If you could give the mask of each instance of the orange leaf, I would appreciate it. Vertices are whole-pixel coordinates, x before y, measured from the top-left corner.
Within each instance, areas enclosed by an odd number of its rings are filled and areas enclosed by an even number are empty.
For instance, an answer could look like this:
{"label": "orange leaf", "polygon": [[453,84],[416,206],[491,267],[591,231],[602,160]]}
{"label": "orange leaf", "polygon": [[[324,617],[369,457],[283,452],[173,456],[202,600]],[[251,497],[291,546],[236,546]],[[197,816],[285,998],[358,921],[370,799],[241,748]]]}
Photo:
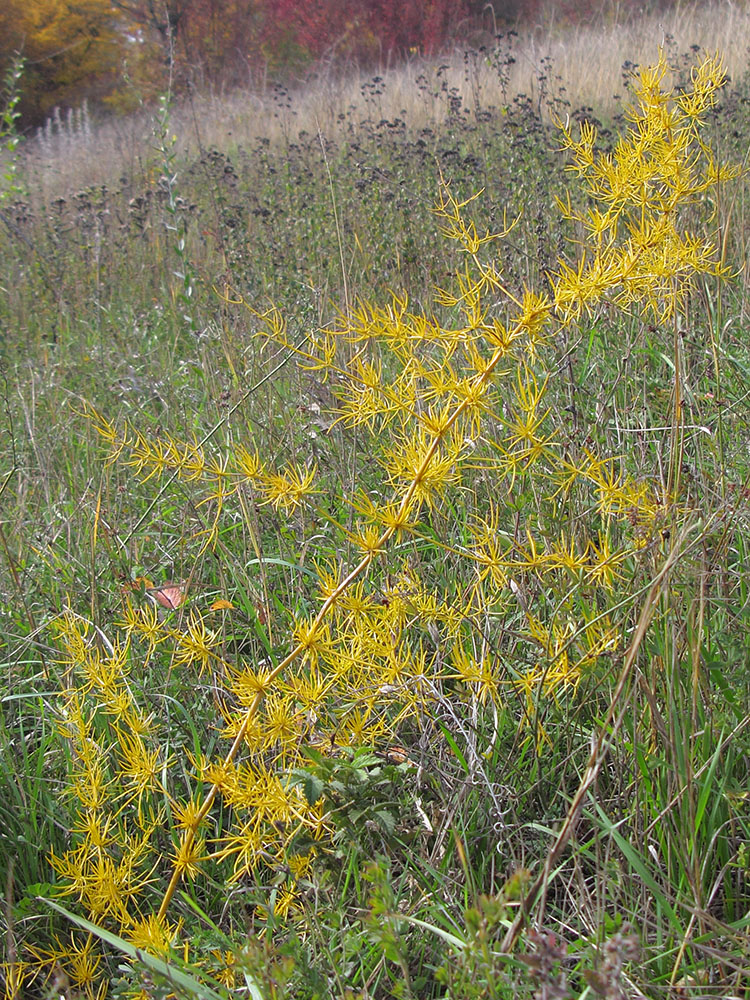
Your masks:
{"label": "orange leaf", "polygon": [[225,599],[218,599],[214,601],[210,607],[210,610],[214,611],[219,610],[233,610],[234,606],[231,602]]}

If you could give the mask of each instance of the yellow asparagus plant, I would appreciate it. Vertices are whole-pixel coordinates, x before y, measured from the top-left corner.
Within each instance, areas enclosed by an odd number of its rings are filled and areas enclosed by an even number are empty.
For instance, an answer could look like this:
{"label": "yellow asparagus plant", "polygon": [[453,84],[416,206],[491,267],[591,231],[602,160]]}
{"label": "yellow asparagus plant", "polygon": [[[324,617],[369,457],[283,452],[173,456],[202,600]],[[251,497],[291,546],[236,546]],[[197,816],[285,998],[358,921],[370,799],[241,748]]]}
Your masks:
{"label": "yellow asparagus plant", "polygon": [[[443,187],[435,211],[441,233],[455,244],[459,262],[451,286],[437,290],[434,311],[414,307],[405,293],[394,293],[386,305],[356,302],[333,324],[298,342],[276,309],[258,313],[258,338],[293,355],[301,369],[328,383],[334,402],[330,433],[357,437],[362,464],[357,492],[335,483],[344,522],[329,524],[329,546],[316,564],[316,608],[275,623],[273,655],[261,663],[227,653],[215,616],[181,608],[171,613],[129,591],[110,635],[73,609],[58,617],[55,636],[60,652],[59,732],[68,749],[67,815],[71,816],[70,847],[50,859],[62,894],[77,903],[88,917],[154,955],[191,954],[170,906],[178,886],[219,864],[228,885],[269,871],[287,873],[274,901],[278,917],[296,913],[299,886],[332,833],[325,797],[309,802],[293,772],[306,764],[305,746],[333,756],[349,747],[387,747],[405,726],[423,730],[445,702],[460,714],[505,705],[516,713],[522,738],[544,744],[543,705],[573,698],[583,676],[622,648],[628,579],[664,528],[687,516],[676,463],[668,482],[631,477],[619,455],[599,455],[591,442],[570,440],[548,399],[549,386],[562,375],[547,362],[559,327],[583,322],[599,310],[644,311],[658,324],[670,324],[684,307],[696,276],[725,274],[715,242],[687,230],[686,218],[736,171],[718,163],[703,138],[704,122],[725,79],[719,59],[709,57],[693,70],[691,87],[677,94],[666,85],[667,63],[662,55],[636,78],[626,131],[609,154],[597,153],[595,128],[559,123],[559,135],[587,199],[584,208],[568,195],[559,202],[578,243],[549,277],[554,296],[508,287],[501,252],[515,221],[492,233],[473,221],[480,202]],[[108,459],[144,480],[181,482],[208,517],[197,548],[216,545],[227,510],[244,511],[249,497],[262,518],[322,517],[321,476],[313,462],[269,466],[250,441],[214,443],[154,436],[130,424],[117,425],[89,407],[86,414],[108,446]],[[209,681],[217,692],[221,744],[214,750],[177,747],[134,681],[158,662],[167,662],[190,682]],[[37,955],[27,966],[59,964],[84,996],[101,995],[99,962],[88,938]],[[412,555],[422,547],[438,551],[455,572],[436,574]],[[505,622],[513,622],[512,652],[490,640]],[[461,519],[461,531],[440,531],[447,517]],[[574,498],[587,519],[567,517]]]}

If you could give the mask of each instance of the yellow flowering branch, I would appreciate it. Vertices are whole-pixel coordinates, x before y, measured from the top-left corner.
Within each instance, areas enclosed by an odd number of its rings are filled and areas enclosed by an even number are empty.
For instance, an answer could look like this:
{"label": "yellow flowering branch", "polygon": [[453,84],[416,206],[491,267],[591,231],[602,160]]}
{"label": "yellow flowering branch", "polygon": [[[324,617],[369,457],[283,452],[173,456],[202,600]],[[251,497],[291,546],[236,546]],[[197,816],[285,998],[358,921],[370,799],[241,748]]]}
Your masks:
{"label": "yellow flowering branch", "polygon": [[[433,436],[422,461],[388,525],[382,532],[373,550],[367,552],[360,561],[327,597],[312,622],[304,642],[299,642],[276,667],[264,676],[264,683],[245,712],[232,744],[223,760],[222,770],[230,766],[243,743],[248,729],[273,682],[301,655],[307,651],[310,642],[337,601],[367,569],[375,557],[375,551],[381,554],[395,533],[408,521],[413,500],[417,494],[443,439],[464,413],[471,406],[472,394],[468,394],[466,398],[458,405]],[[198,812],[192,817],[180,845],[181,856],[189,855],[198,829],[210,810],[221,785],[215,781],[209,789]],[[175,866],[158,912],[158,919],[163,920],[184,872],[184,866]],[[472,379],[476,389],[487,383],[506,353],[504,347],[498,347],[482,372]],[[524,320],[518,322],[516,334],[521,332]]]}

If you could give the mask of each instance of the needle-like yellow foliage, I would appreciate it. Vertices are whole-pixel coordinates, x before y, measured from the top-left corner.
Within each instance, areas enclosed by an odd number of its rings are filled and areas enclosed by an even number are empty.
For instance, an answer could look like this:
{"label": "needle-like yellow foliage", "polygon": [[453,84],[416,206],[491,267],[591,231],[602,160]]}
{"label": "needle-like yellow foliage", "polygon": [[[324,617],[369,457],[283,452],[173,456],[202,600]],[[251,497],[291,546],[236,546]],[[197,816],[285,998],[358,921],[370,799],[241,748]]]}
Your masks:
{"label": "needle-like yellow foliage", "polygon": [[[109,457],[146,481],[177,479],[214,513],[206,544],[215,544],[223,511],[249,495],[260,518],[314,514],[324,492],[335,490],[354,523],[330,526],[336,538],[319,560],[313,609],[281,623],[273,660],[258,664],[225,659],[222,632],[196,610],[168,614],[124,597],[117,642],[107,646],[88,621],[69,612],[57,621],[62,682],[57,723],[70,755],[68,805],[74,819],[69,849],[51,859],[64,891],[94,917],[154,954],[166,954],[180,933],[165,915],[180,880],[196,878],[207,864],[223,865],[227,883],[268,870],[288,872],[274,909],[279,918],[297,913],[296,887],[331,832],[326,802],[309,802],[289,775],[305,762],[304,746],[335,755],[346,747],[383,744],[406,722],[418,727],[446,701],[459,713],[505,702],[534,739],[545,740],[542,706],[575,696],[583,675],[619,647],[617,586],[679,503],[658,481],[635,481],[618,459],[562,440],[547,394],[556,372],[545,369],[546,346],[558,324],[572,324],[603,306],[645,310],[661,321],[679,311],[696,276],[726,274],[713,242],[691,231],[688,223],[711,190],[736,172],[716,163],[702,136],[703,121],[725,79],[718,59],[708,58],[693,73],[692,86],[678,95],[665,88],[667,65],[663,55],[637,78],[628,129],[610,154],[597,153],[594,127],[561,125],[562,143],[589,202],[583,209],[561,198],[562,213],[578,227],[580,243],[557,267],[553,299],[527,288],[514,294],[503,277],[502,245],[516,221],[490,233],[471,218],[476,196],[461,200],[445,185],[435,209],[439,227],[461,254],[454,284],[436,295],[441,317],[410,307],[407,295],[394,295],[387,306],[358,303],[331,327],[295,345],[277,309],[261,314],[261,338],[295,354],[302,368],[330,381],[336,401],[331,423],[338,432],[359,434],[362,487],[352,496],[341,483],[323,483],[314,463],[280,459],[278,471],[247,440],[217,448],[207,440],[158,438],[129,425],[119,428],[90,408],[86,413],[109,448]],[[222,747],[209,755],[174,747],[130,678],[161,658],[182,676],[214,686]],[[395,543],[427,541],[461,572],[429,575],[394,551]],[[73,949],[60,949],[75,984],[89,991],[96,963]],[[513,654],[485,639],[489,623],[513,622]],[[574,495],[583,498],[588,520],[565,521],[566,505]],[[503,497],[525,496],[515,524],[503,519]],[[440,538],[440,520],[463,521],[463,531]]]}

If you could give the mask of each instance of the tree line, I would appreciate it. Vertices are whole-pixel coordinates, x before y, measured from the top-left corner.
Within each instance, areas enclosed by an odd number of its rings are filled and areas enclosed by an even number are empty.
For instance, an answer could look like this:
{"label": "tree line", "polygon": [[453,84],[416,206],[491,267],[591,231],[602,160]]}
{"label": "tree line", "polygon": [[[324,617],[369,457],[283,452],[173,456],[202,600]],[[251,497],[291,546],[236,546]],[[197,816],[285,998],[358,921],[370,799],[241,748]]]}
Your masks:
{"label": "tree line", "polygon": [[[0,6],[0,72],[7,74],[19,55],[25,60],[19,109],[22,129],[41,124],[57,108],[74,108],[85,99],[99,107],[123,112],[163,91],[170,70],[174,88],[251,86],[298,77],[316,64],[381,66],[411,55],[433,55],[456,42],[487,36],[500,25],[536,19],[548,0],[368,0],[4,0]],[[586,17],[597,7],[606,8],[602,0],[555,0],[556,15]],[[643,0],[622,0],[617,10],[643,10]],[[667,3],[671,0],[652,0],[647,6]]]}

